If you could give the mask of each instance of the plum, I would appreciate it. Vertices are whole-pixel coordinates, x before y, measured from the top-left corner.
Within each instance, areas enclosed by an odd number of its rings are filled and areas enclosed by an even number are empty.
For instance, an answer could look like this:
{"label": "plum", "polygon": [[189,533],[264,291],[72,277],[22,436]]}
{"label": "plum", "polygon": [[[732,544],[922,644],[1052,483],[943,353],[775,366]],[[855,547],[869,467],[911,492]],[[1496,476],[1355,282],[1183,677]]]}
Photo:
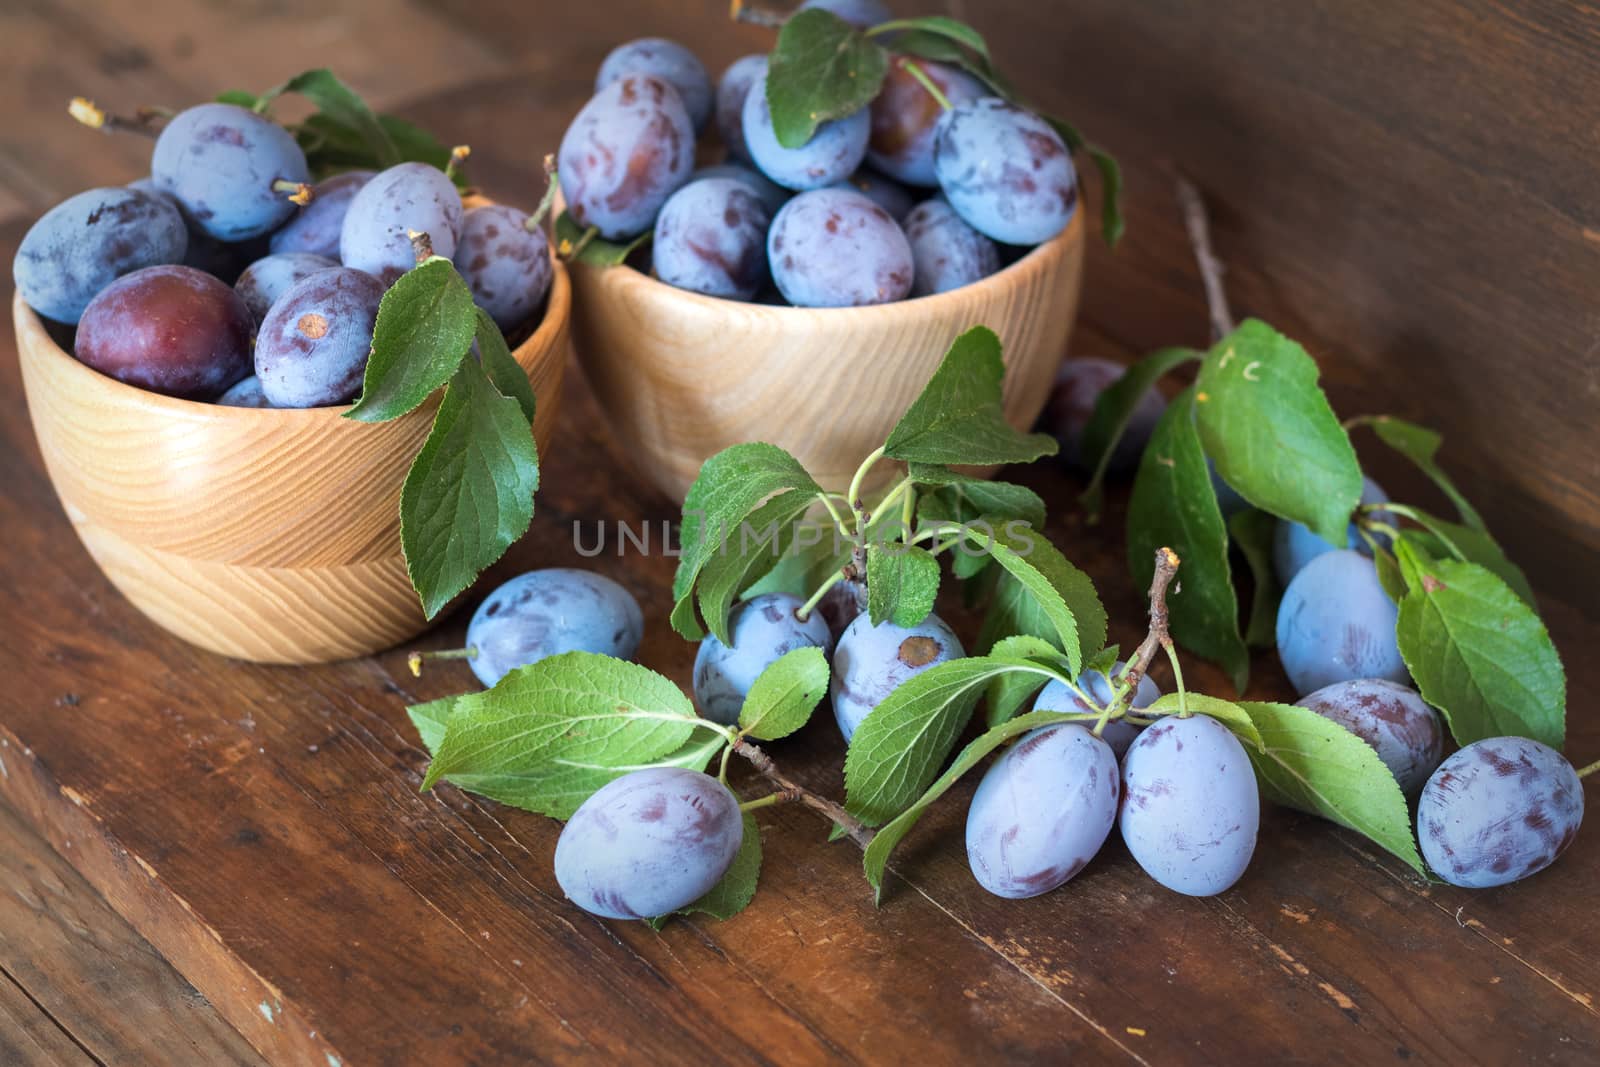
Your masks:
{"label": "plum", "polygon": [[170,199],[131,188],[94,188],[65,200],[41,216],[25,233],[13,263],[14,284],[24,299],[40,316],[67,324],[76,324],[93,298],[117,278],[145,267],[181,263],[187,248],[187,231],[182,217]]}
{"label": "plum", "polygon": [[305,408],[347,403],[360,393],[384,284],[370,274],[346,266],[316,272],[293,285],[272,307],[260,326],[253,363],[265,396],[274,408]]}
{"label": "plum", "polygon": [[504,333],[508,334],[531,319],[545,300],[555,276],[548,241],[540,228],[528,229],[528,214],[509,205],[489,204],[466,210],[454,261],[479,307],[486,311]]}
{"label": "plum", "polygon": [[1358,679],[1381,679],[1404,684],[1410,677],[1396,641],[1397,608],[1380,585],[1373,561],[1354,551],[1339,548],[1313,558],[1290,582],[1281,600],[1276,621],[1276,636],[1279,658],[1297,694],[1304,695],[1337,682]]}
{"label": "plum", "polygon": [[351,170],[326,178],[314,186],[312,199],[281,227],[271,234],[269,248],[272,253],[308,253],[336,259],[340,256],[340,244],[344,218],[354,197],[377,172],[370,170]]}
{"label": "plum", "polygon": [[[1280,519],[1275,527],[1273,550],[1274,568],[1280,582],[1286,585],[1314,558],[1340,547],[1325,541],[1302,524]],[[1362,505],[1388,502],[1389,498],[1380,485],[1369,477],[1363,477],[1363,488],[1360,499]],[[1352,521],[1349,525],[1344,547],[1370,556],[1371,552],[1356,523]],[[1381,521],[1394,522],[1393,517],[1385,512],[1376,512]]]}
{"label": "plum", "polygon": [[704,718],[727,725],[736,723],[746,695],[757,677],[784,654],[805,647],[822,648],[825,654],[832,651],[833,641],[824,617],[815,611],[802,620],[795,614],[804,603],[797,597],[784,593],[761,594],[735,606],[728,622],[733,645],[726,646],[714,635],[707,635],[699,644],[693,671],[694,695]]}
{"label": "plum", "polygon": [[231,387],[218,398],[216,403],[222,406],[249,408],[268,408],[272,407],[262,390],[259,378],[251,375]]}
{"label": "plum", "polygon": [[603,60],[595,82],[596,94],[624,76],[636,74],[655,77],[669,84],[678,92],[695,131],[703,130],[713,113],[713,89],[709,74],[701,62],[689,49],[678,43],[664,38],[642,38],[625,43],[612,50]]}
{"label": "plum", "polygon": [[919,58],[899,56],[892,59],[879,94],[870,106],[870,134],[867,158],[876,169],[902,182],[927,188],[938,184],[934,155],[936,127],[944,109],[940,102],[905,68],[907,63],[914,62],[952,104],[967,104],[989,93],[981,81],[952,65]]}
{"label": "plum", "polygon": [[104,288],[84,311],[77,330],[76,355],[81,362],[120,381],[171,396],[204,401],[214,400],[250,373],[252,320],[249,311],[233,289],[206,273],[180,265],[150,266],[125,275]]}
{"label": "plum", "polygon": [[[1099,671],[1086,671],[1078,678],[1078,685],[1100,706],[1092,708],[1059,681],[1051,680],[1034,700],[1033,711],[1045,710],[1069,713],[1099,713],[1112,699],[1111,681]],[[1124,719],[1109,721],[1100,735],[1119,759],[1124,754],[1143,728]],[[1137,709],[1146,708],[1161,697],[1160,689],[1147,674],[1140,679],[1131,707]],[[1113,665],[1112,674],[1117,675],[1126,667],[1125,662],[1120,660]]]}
{"label": "plum", "polygon": [[771,217],[759,197],[740,181],[730,178],[708,178],[687,184],[670,197],[656,219],[652,249],[654,271],[661,280],[673,286],[708,295],[750,301],[767,281],[766,236]]}
{"label": "plum", "polygon": [[797,195],[778,213],[767,233],[768,258],[776,285],[790,304],[809,307],[859,306],[890,302],[906,297],[915,277],[911,250],[903,232],[885,210],[857,192],[823,189]]}
{"label": "plum", "polygon": [[[1045,425],[1061,444],[1061,456],[1071,465],[1082,467],[1089,461],[1082,451],[1082,436],[1101,394],[1124,375],[1125,366],[1110,359],[1086,356],[1065,359],[1059,367],[1046,410]],[[1107,470],[1126,473],[1136,467],[1155,428],[1166,408],[1166,401],[1153,384],[1139,399],[1123,433],[1112,453]]]}
{"label": "plum", "polygon": [[904,231],[912,251],[914,270],[911,296],[924,296],[959,288],[977,281],[997,271],[1000,264],[999,251],[994,242],[971,227],[943,200],[933,199],[918,205],[904,219]]}
{"label": "plum", "polygon": [[729,157],[734,160],[749,161],[749,153],[743,130],[743,108],[751,85],[764,82],[767,61],[764,55],[755,54],[741,57],[726,69],[719,80],[715,94],[714,119],[721,139]]}
{"label": "plum", "polygon": [[1120,788],[1117,761],[1109,746],[1082,726],[1063,724],[1029,731],[987,770],[971,801],[966,826],[967,853],[972,874],[985,889],[998,896],[1014,899],[1033,897],[1059,887],[1081,870],[1104,844],[1116,818]]}
{"label": "plum", "polygon": [[162,128],[151,159],[151,175],[158,189],[175,197],[186,217],[211,237],[231,243],[268,234],[289,219],[297,206],[273,185],[277,182],[305,183],[310,179],[305,156],[292,135],[284,128],[247,109],[229,104],[206,103],[181,111]]}
{"label": "plum", "polygon": [[975,229],[994,240],[1013,245],[1034,245],[1050,239],[1066,228],[1078,206],[1078,186],[1071,155],[1058,133],[1040,117],[996,97],[985,97],[959,104],[940,115],[936,128],[934,161],[939,186],[955,211]]}
{"label": "plum", "polygon": [[660,79],[645,75],[626,75],[599,91],[580,111],[562,138],[558,160],[559,181],[571,217],[580,227],[594,227],[602,238],[615,241],[631,239],[649,229],[665,200],[686,181],[694,166],[694,128],[678,90]]}
{"label": "plum", "polygon": [[1571,844],[1581,824],[1584,810],[1583,783],[1570,763],[1557,750],[1521,736],[1483,739],[1460,749],[1439,765],[1422,791],[1416,823],[1422,853],[1432,871],[1451,884],[1472,889],[1500,886],[1525,878],[1546,868]]}
{"label": "plum", "polygon": [[1403,792],[1411,796],[1421,789],[1442,758],[1444,734],[1439,715],[1412,689],[1385,679],[1357,679],[1333,683],[1303,697],[1297,703],[1338,724],[1368,743],[1395,777]]}
{"label": "plum", "polygon": [[943,620],[932,613],[914,627],[904,628],[888,620],[874,627],[868,613],[862,612],[851,622],[839,639],[832,663],[833,667],[830,689],[833,708],[841,732],[848,743],[865,717],[906,680],[938,664],[965,656],[960,640]]}
{"label": "plum", "polygon": [[554,858],[555,877],[563,892],[577,906],[593,914],[613,919],[641,919],[665,915],[693,903],[712,889],[729,869],[742,844],[744,825],[737,798],[717,779],[691,769],[663,767],[632,771],[598,789],[578,808],[559,835]]}
{"label": "plum", "polygon": [[806,143],[794,148],[785,147],[777,139],[766,95],[766,79],[764,75],[747,93],[742,117],[745,142],[752,160],[762,173],[781,186],[798,191],[821,189],[848,177],[858,169],[865,156],[870,129],[870,117],[865,108],[846,116],[821,123]]}
{"label": "plum", "polygon": [[880,206],[898,223],[905,224],[906,217],[916,204],[916,199],[908,188],[897,181],[863,167],[847,178],[834,183],[826,188],[841,189],[857,192]]}
{"label": "plum", "polygon": [[637,651],[643,632],[643,615],[637,600],[627,589],[606,576],[574,568],[548,568],[524,573],[498,586],[480,605],[470,621],[466,634],[471,667],[481,682],[492,689],[508,672],[560,653],[582,651],[630,660]]}
{"label": "plum", "polygon": [[306,253],[278,253],[261,258],[249,265],[239,276],[234,287],[258,324],[265,318],[272,305],[297,283],[312,274],[340,266],[337,261],[321,255]]}
{"label": "plum", "polygon": [[440,169],[421,162],[407,162],[388,168],[374,176],[354,194],[346,210],[340,233],[340,258],[344,266],[367,272],[388,286],[416,265],[416,251],[409,234],[414,231],[428,234],[434,254],[446,258],[453,256],[463,223],[464,208],[454,184]]}

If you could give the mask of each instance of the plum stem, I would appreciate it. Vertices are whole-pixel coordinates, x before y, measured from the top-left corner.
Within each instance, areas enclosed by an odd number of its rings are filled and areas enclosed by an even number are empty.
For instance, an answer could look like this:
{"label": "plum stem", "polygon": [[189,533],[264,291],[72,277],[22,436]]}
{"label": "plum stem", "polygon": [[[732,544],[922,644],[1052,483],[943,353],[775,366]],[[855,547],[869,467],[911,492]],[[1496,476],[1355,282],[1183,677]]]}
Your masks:
{"label": "plum stem", "polygon": [[949,99],[919,64],[909,59],[902,59],[902,68],[909,74],[931,95],[944,111],[949,111],[953,109],[953,105]]}
{"label": "plum stem", "polygon": [[1580,779],[1581,779],[1596,771],[1600,771],[1600,761],[1597,761],[1575,771]]}
{"label": "plum stem", "polygon": [[1184,718],[1189,716],[1186,691],[1180,662],[1176,652],[1174,644],[1170,637],[1164,635],[1161,640],[1161,646],[1166,653],[1173,670],[1179,705],[1179,717]]}
{"label": "plum stem", "polygon": [[414,230],[408,230],[407,235],[412,245],[416,262],[418,266],[434,256],[434,252],[430,235],[426,232]]}
{"label": "plum stem", "polygon": [[820,491],[815,495],[827,511],[837,530],[841,536],[847,536],[850,532],[842,516],[834,504],[830,495]]}
{"label": "plum stem", "polygon": [[537,230],[543,225],[553,206],[555,194],[558,188],[556,160],[554,154],[546,154],[543,161],[543,167],[547,182],[545,190],[539,203],[523,225],[529,232]]}
{"label": "plum stem", "polygon": [[599,232],[597,226],[591,225],[584,231],[576,242],[563,242],[562,247],[557,250],[562,258],[569,261],[577,258],[588,245],[597,237]]}
{"label": "plum stem", "polygon": [[407,658],[408,668],[414,677],[421,677],[424,662],[428,660],[445,660],[460,659],[475,660],[480,653],[476,645],[463,648],[426,651],[412,651]]}
{"label": "plum stem", "polygon": [[838,804],[806,789],[782,774],[768,755],[756,745],[742,738],[734,742],[732,749],[751,763],[755,770],[775,786],[784,801],[796,801],[821,814],[843,829],[846,835],[865,850],[875,833]]}
{"label": "plum stem", "polygon": [[833,573],[809,598],[802,606],[795,611],[795,618],[802,622],[807,620],[820,602],[837,583],[845,578],[845,573],[842,569]]}
{"label": "plum stem", "polygon": [[1149,592],[1150,605],[1149,610],[1150,623],[1147,635],[1129,659],[1122,675],[1122,684],[1126,686],[1126,693],[1113,700],[1113,706],[1123,699],[1131,700],[1154,657],[1157,648],[1170,646],[1168,607],[1166,603],[1166,592],[1182,561],[1170,547],[1160,547],[1155,552],[1155,569]]}
{"label": "plum stem", "polygon": [[784,793],[772,793],[759,798],[741,803],[739,807],[741,812],[748,812],[775,805],[789,799]]}
{"label": "plum stem", "polygon": [[309,183],[296,181],[288,179],[275,179],[271,186],[272,191],[287,194],[287,199],[302,207],[308,205],[314,197],[314,189]]}
{"label": "plum stem", "polygon": [[1228,303],[1222,280],[1225,268],[1212,249],[1208,217],[1202,196],[1194,184],[1180,174],[1177,180],[1177,194],[1181,205],[1188,234],[1203,281],[1212,326],[1213,340],[1218,340],[1234,331],[1235,325]]}
{"label": "plum stem", "polygon": [[72,118],[89,128],[109,132],[128,132],[151,138],[157,137],[159,132],[150,123],[159,116],[155,109],[141,110],[138,118],[130,119],[109,113],[85,97],[75,97],[69,102],[68,111]]}
{"label": "plum stem", "polygon": [[444,169],[445,176],[454,182],[460,167],[471,154],[470,145],[455,145],[451,150],[449,158]]}

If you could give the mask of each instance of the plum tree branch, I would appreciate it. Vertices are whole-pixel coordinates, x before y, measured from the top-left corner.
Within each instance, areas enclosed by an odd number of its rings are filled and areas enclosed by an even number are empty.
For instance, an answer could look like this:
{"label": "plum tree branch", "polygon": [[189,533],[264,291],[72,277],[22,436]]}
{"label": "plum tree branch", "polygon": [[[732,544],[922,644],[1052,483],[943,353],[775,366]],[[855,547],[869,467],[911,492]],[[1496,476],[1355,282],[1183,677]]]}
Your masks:
{"label": "plum tree branch", "polygon": [[1225,268],[1213,251],[1210,236],[1208,215],[1200,192],[1192,182],[1180,175],[1177,180],[1177,193],[1182,209],[1189,238],[1204,284],[1214,341],[1233,332],[1235,325],[1222,281]]}
{"label": "plum tree branch", "polygon": [[865,849],[874,836],[874,831],[851,815],[840,805],[806,789],[782,774],[767,754],[756,745],[740,738],[731,748],[744,758],[764,777],[772,783],[785,800],[795,801],[823,815],[842,828],[849,838]]}
{"label": "plum tree branch", "polygon": [[1158,649],[1170,648],[1169,623],[1169,612],[1166,600],[1166,593],[1177,572],[1181,560],[1173,550],[1167,547],[1156,549],[1154,571],[1149,592],[1150,605],[1149,610],[1150,623],[1147,635],[1129,659],[1121,679],[1125,689],[1124,698],[1131,702]]}

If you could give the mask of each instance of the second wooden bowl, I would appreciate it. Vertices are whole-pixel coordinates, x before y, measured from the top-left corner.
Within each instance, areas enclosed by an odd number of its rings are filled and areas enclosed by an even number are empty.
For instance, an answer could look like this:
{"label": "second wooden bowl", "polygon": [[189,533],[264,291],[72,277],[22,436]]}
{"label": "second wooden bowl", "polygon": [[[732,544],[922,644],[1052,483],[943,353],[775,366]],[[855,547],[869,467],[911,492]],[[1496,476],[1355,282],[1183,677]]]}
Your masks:
{"label": "second wooden bowl", "polygon": [[[53,340],[36,314],[16,295],[12,310],[29,412],[51,480],[82,542],[111,582],[150,619],[192,644],[236,658],[273,663],[318,663],[376,652],[416,635],[427,625],[407,574],[399,536],[398,501],[404,476],[430,427],[436,400],[392,422],[368,424],[341,418],[345,407],[298,410],[234,408],[175,399],[124,384],[84,366]],[[534,434],[542,454],[550,445],[568,350],[571,297],[568,275],[558,262],[543,322],[514,355],[529,374],[538,400]]]}
{"label": "second wooden bowl", "polygon": [[1006,268],[970,286],[929,297],[864,308],[811,309],[750,304],[706,297],[667,285],[630,267],[598,268],[573,264],[575,342],[581,363],[617,437],[643,475],[665,494],[680,502],[705,460],[723,448],[748,441],[765,441],[788,449],[826,488],[843,490],[862,458],[879,445],[938,365],[954,337],[974,325],[986,325],[1000,335],[1007,367],[1004,395],[1007,416],[1019,429],[1031,426],[1043,408],[1073,324],[1080,290],[1085,228],[1081,209],[1064,232]]}

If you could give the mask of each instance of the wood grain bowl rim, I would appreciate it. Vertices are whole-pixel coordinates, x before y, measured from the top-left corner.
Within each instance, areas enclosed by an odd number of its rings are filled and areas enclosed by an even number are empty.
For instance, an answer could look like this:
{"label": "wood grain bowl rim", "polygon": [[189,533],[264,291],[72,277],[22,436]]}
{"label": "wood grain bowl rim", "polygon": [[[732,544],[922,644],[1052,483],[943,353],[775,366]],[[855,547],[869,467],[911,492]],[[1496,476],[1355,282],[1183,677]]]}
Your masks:
{"label": "wood grain bowl rim", "polygon": [[979,303],[1001,291],[1019,288],[1029,275],[1048,273],[1086,239],[1085,212],[1080,204],[1065,228],[1057,235],[1036,246],[1007,266],[973,283],[939,293],[880,304],[848,307],[806,307],[766,304],[707,295],[671,285],[627,263],[606,267],[579,264],[586,274],[597,278],[610,297],[626,295],[658,306],[694,307],[697,313],[731,314],[752,319],[782,316],[796,320],[824,314],[832,324],[847,329],[875,316],[885,320],[903,317],[913,309],[935,315],[962,305]]}
{"label": "wood grain bowl rim", "polygon": [[[33,351],[47,351],[70,369],[51,368],[58,374],[56,389],[68,387],[82,391],[81,396],[96,392],[104,403],[145,416],[220,423],[228,421],[270,418],[298,420],[294,428],[304,430],[317,424],[363,426],[370,424],[343,417],[354,404],[307,408],[248,408],[170,396],[120,381],[85,364],[56,342],[39,314],[14,289],[13,318],[16,329],[27,334]],[[537,357],[531,364],[518,360],[530,376],[544,360],[565,358],[564,346],[557,343],[571,316],[572,293],[570,279],[564,264],[552,254],[554,272],[540,325],[512,351],[514,356],[534,351]]]}

